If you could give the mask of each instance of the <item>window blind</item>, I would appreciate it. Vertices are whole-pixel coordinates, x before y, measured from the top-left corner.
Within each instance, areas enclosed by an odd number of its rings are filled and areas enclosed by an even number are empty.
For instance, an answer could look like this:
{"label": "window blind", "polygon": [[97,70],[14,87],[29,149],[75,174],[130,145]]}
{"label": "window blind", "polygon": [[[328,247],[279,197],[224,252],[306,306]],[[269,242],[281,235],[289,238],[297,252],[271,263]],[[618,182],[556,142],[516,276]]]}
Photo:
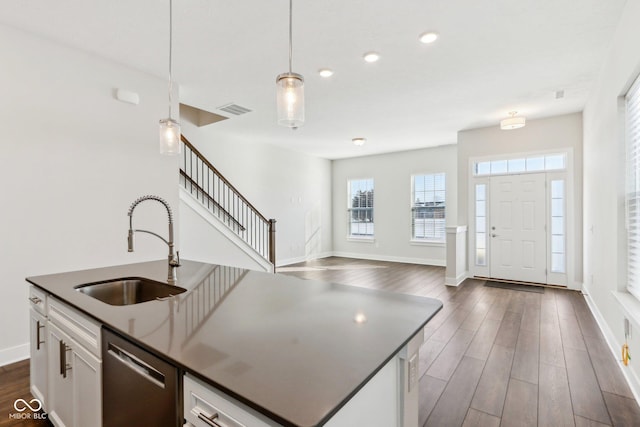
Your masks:
{"label": "window blind", "polygon": [[628,265],[627,287],[629,292],[640,299],[640,76],[634,83],[625,98],[626,102],[626,129],[627,151],[627,171],[626,212],[627,225]]}

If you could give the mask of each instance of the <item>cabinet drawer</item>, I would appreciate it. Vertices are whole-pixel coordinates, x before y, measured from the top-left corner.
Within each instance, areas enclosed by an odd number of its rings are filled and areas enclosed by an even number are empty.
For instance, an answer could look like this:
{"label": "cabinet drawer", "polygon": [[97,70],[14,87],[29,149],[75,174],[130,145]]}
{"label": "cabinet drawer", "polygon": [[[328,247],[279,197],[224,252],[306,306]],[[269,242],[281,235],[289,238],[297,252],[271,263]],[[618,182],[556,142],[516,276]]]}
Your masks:
{"label": "cabinet drawer", "polygon": [[42,290],[34,286],[30,286],[29,293],[29,299],[31,303],[31,307],[36,311],[45,316],[47,315],[47,294]]}
{"label": "cabinet drawer", "polygon": [[51,296],[48,300],[48,314],[49,320],[65,332],[73,339],[101,360],[101,325],[95,320]]}
{"label": "cabinet drawer", "polygon": [[196,427],[273,427],[279,425],[241,403],[187,374],[184,377],[184,419]]}

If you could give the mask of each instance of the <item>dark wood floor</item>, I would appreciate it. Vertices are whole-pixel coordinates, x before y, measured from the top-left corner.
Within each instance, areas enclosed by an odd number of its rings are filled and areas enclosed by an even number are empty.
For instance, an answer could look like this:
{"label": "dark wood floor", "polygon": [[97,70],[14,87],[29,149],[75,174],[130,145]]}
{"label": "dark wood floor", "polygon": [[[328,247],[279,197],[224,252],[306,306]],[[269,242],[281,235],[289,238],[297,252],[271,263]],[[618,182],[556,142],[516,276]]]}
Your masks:
{"label": "dark wood floor", "polygon": [[[307,278],[438,298],[444,303],[444,307],[425,328],[425,342],[420,351],[420,425],[432,427],[469,426],[528,426],[557,427],[640,426],[640,410],[580,293],[547,288],[543,294],[484,287],[484,281],[468,280],[458,288],[444,287],[444,268],[358,260],[333,257],[279,269],[281,273]],[[0,426],[46,426],[45,422],[10,420],[7,415],[14,412],[13,403],[17,398],[30,399],[28,360],[0,368]]]}
{"label": "dark wood floor", "polygon": [[[26,426],[39,427],[52,426],[47,421],[30,419],[20,419],[10,418],[10,414],[18,414],[19,412],[14,409],[14,403],[16,399],[23,399],[28,402],[33,398],[29,389],[29,359],[12,364],[0,367],[0,427],[17,426]],[[25,416],[31,416],[30,410],[25,410]]]}
{"label": "dark wood floor", "polygon": [[425,427],[472,426],[535,426],[548,427],[571,426],[640,426],[640,409],[582,296],[578,292],[547,288],[543,294],[484,287],[484,281],[468,279],[458,288],[444,286],[444,268],[406,264],[366,261],[332,257],[278,269],[282,273],[307,278],[437,298],[444,302],[444,307],[425,327],[425,341],[420,351],[420,424]]}

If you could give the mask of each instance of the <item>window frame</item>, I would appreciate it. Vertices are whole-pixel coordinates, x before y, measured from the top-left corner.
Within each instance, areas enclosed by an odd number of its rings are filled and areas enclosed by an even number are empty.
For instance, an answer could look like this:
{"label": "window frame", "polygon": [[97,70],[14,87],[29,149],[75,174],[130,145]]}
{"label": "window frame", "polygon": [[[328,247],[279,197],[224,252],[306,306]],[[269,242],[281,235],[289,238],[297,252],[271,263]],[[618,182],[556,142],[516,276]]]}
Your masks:
{"label": "window frame", "polygon": [[[375,238],[375,181],[373,177],[368,178],[347,178],[347,240],[362,241],[372,242]],[[371,207],[353,207],[352,202],[353,198],[351,189],[354,182],[367,182],[370,181],[371,183],[370,191],[373,193],[371,199]],[[352,234],[352,224],[355,224],[352,220],[352,212],[354,209],[363,210],[367,210],[371,212],[371,219],[370,223],[373,230],[371,234]],[[369,191],[366,188],[365,191]]]}
{"label": "window frame", "polygon": [[[411,244],[442,245],[446,243],[446,229],[447,199],[446,172],[425,172],[425,173],[411,174],[410,215],[410,240]],[[419,177],[433,176],[435,180],[436,175],[441,175],[444,183],[444,190],[436,190],[435,181],[433,192],[435,201],[435,191],[444,191],[444,204],[443,209],[444,215],[442,218],[443,222],[442,233],[442,238],[435,238],[435,221],[434,224],[434,230],[433,237],[415,237],[414,213],[416,208],[415,204],[416,196],[416,178]]]}
{"label": "window frame", "polygon": [[625,212],[625,226],[627,242],[626,246],[627,252],[627,267],[626,290],[640,301],[640,242],[636,239],[640,238],[640,106],[640,77],[638,75],[624,97],[624,126],[626,161]]}

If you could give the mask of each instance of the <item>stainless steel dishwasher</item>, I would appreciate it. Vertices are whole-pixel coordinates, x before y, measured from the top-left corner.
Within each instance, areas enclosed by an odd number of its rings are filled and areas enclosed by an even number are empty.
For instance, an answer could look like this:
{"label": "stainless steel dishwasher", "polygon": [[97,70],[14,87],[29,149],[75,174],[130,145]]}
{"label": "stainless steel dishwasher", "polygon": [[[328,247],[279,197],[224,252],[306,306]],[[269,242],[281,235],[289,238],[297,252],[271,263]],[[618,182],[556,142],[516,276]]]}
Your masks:
{"label": "stainless steel dishwasher", "polygon": [[102,339],[103,359],[103,427],[149,426],[160,427],[175,427],[182,426],[181,411],[179,407],[179,385],[177,368],[107,329],[103,329]]}

